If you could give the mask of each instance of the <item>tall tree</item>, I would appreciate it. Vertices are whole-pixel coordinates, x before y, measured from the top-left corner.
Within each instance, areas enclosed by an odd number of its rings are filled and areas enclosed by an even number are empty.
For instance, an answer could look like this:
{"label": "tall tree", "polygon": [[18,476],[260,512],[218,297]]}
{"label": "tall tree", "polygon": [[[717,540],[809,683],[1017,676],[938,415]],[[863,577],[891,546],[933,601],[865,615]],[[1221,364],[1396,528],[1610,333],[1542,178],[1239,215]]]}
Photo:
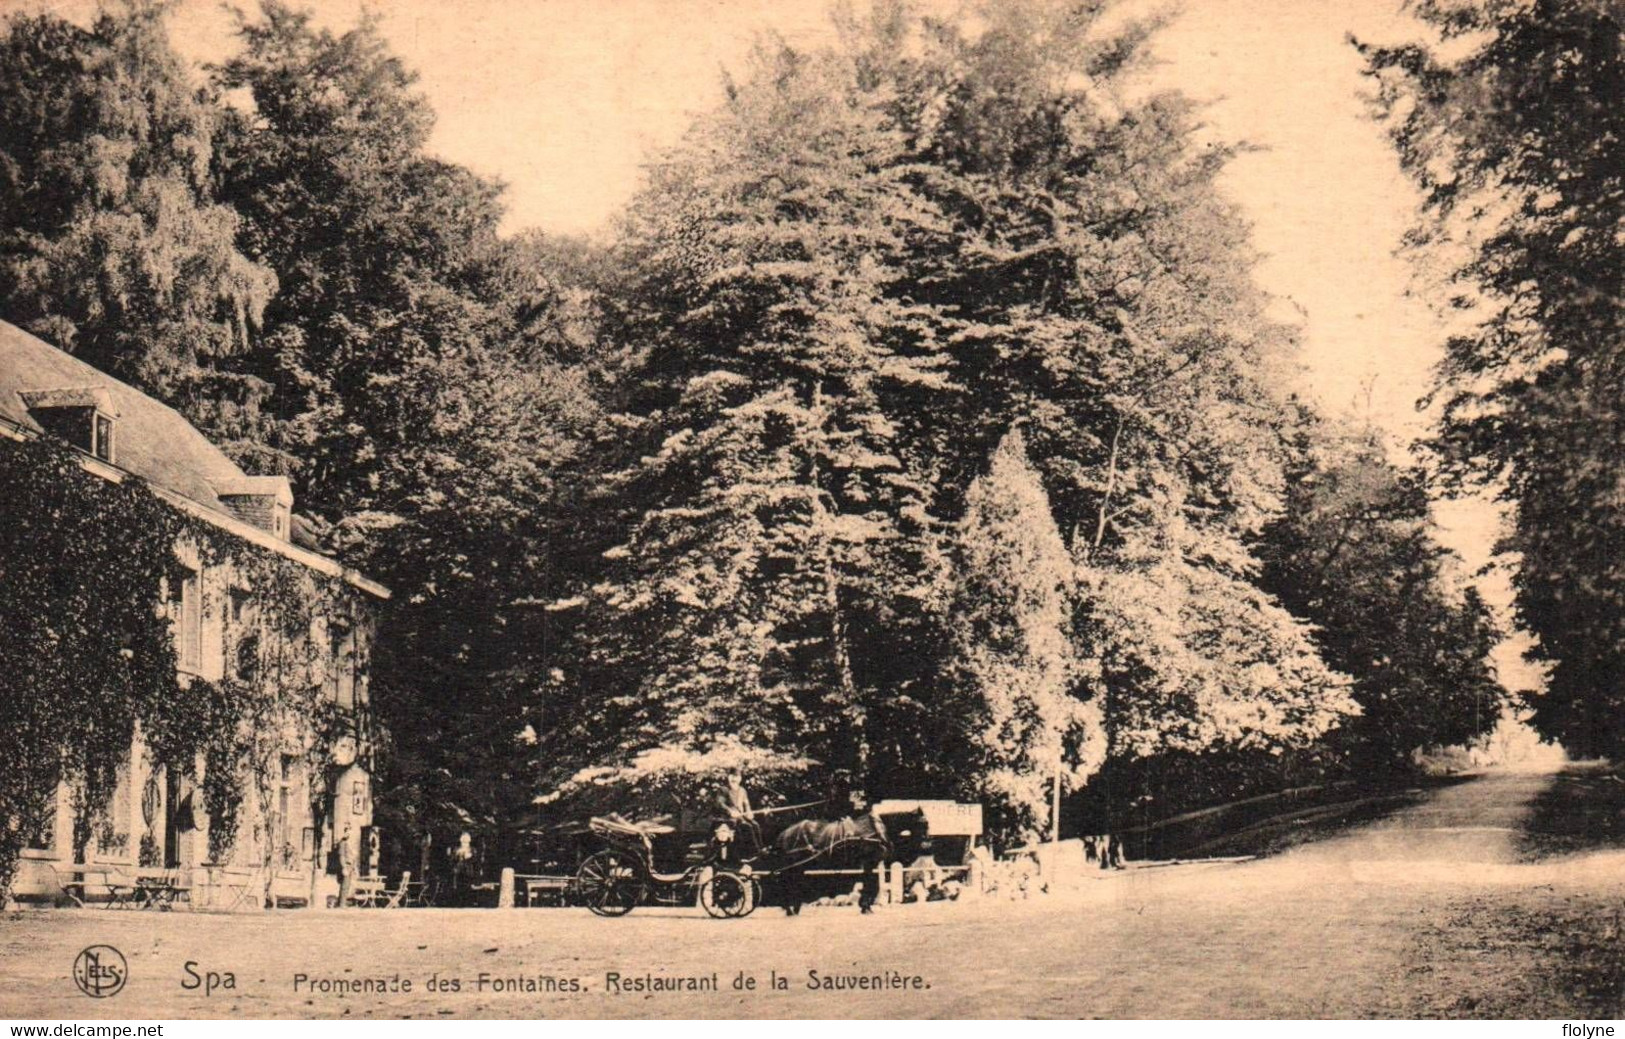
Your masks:
{"label": "tall tree", "polygon": [[1619,273],[1622,261],[1622,113],[1618,100],[1625,92],[1625,14],[1610,0],[1425,0],[1414,8],[1438,32],[1441,44],[1363,49],[1400,161],[1423,190],[1423,214],[1409,241],[1429,271],[1442,271],[1462,331],[1449,340],[1437,383],[1445,404],[1437,446],[1447,476],[1496,489],[1515,506],[1504,547],[1519,560],[1514,582],[1518,621],[1539,639],[1531,656],[1549,665],[1547,687],[1533,698],[1535,726],[1579,754],[1625,750],[1625,576],[1617,546],[1625,532],[1620,455],[1625,446],[1625,414],[1618,391],[1625,358]]}
{"label": "tall tree", "polygon": [[1357,769],[1403,768],[1412,752],[1424,747],[1462,744],[1493,731],[1508,700],[1489,659],[1499,635],[1488,606],[1462,575],[1462,561],[1438,543],[1423,473],[1401,469],[1388,460],[1382,438],[1373,431],[1341,430],[1326,422],[1308,419],[1286,511],[1267,529],[1261,551],[1266,563],[1262,581],[1291,611],[1315,625],[1315,640],[1329,664],[1354,677],[1353,693],[1362,715],[1346,725],[1336,745]]}
{"label": "tall tree", "polygon": [[1134,759],[1167,751],[1298,747],[1325,734],[1352,710],[1342,678],[1325,669],[1304,627],[1257,587],[1251,540],[1281,505],[1293,337],[1266,321],[1244,222],[1214,181],[1235,151],[1196,145],[1196,107],[1178,94],[1137,95],[1128,82],[1159,22],[1116,19],[1102,4],[982,4],[975,22],[930,22],[911,34],[899,18],[882,18],[867,59],[901,85],[894,108],[916,157],[922,189],[952,220],[951,249],[920,256],[912,289],[920,301],[941,304],[955,379],[970,389],[970,406],[930,432],[946,512],[965,488],[966,450],[979,451],[1013,416],[1027,419],[1028,447],[1080,570],[1077,632],[1084,679],[1104,710],[1112,755]]}
{"label": "tall tree", "polygon": [[281,288],[266,311],[266,340],[255,356],[255,373],[274,388],[274,417],[264,435],[277,452],[259,464],[292,473],[306,508],[327,520],[377,507],[394,494],[385,472],[438,408],[424,393],[441,390],[440,366],[462,363],[493,337],[495,319],[479,289],[497,252],[500,187],[424,152],[434,114],[414,85],[416,76],[393,54],[371,16],[343,34],[315,29],[308,14],[276,0],[265,0],[259,20],[240,19],[241,52],[217,70],[218,85],[252,102],[232,109],[221,137],[217,165],[223,196],[244,218],[241,239],[245,252],[275,271]]}
{"label": "tall tree", "polygon": [[[1248,540],[1280,506],[1286,402],[1276,390],[1294,343],[1263,320],[1241,222],[1213,185],[1226,153],[1196,149],[1192,106],[1175,96],[1132,102],[1117,87],[1154,25],[1112,28],[1099,8],[1037,3],[987,5],[956,19],[923,18],[901,4],[879,4],[866,22],[841,17],[842,44],[812,55],[772,46],[674,158],[661,164],[629,230],[626,255],[641,271],[646,390],[631,406],[645,424],[648,461],[627,471],[630,536],[599,596],[594,711],[626,712],[621,759],[682,745],[693,751],[745,730],[783,759],[860,765],[878,730],[891,742],[868,766],[888,789],[941,789],[958,781],[934,753],[952,711],[954,652],[940,608],[943,523],[963,516],[970,490],[1007,428],[1021,420],[1057,526],[1085,573],[1076,700],[1118,704],[1123,748],[1152,754],[1162,733],[1180,731],[1193,746],[1277,746],[1314,740],[1353,710],[1341,678],[1324,668],[1303,626],[1258,588]],[[1150,602],[1163,612],[1157,641],[1146,642],[1135,611]],[[571,748],[591,746],[585,727],[569,734]],[[742,714],[771,729],[740,728]]]}
{"label": "tall tree", "polygon": [[554,617],[537,606],[556,594],[560,557],[594,525],[571,501],[583,491],[584,451],[609,442],[597,401],[613,366],[598,341],[596,295],[569,269],[597,264],[591,252],[533,238],[500,239],[501,187],[427,153],[433,110],[371,16],[344,32],[317,29],[307,11],[271,0],[239,22],[240,52],[216,70],[217,83],[234,101],[216,159],[223,195],[241,212],[243,249],[276,271],[281,289],[268,308],[255,370],[274,390],[262,467],[288,470],[326,545],[395,589],[376,659],[375,685],[397,748],[386,806],[401,830],[498,826],[529,800],[515,793],[553,692]]}
{"label": "tall tree", "polygon": [[951,680],[963,684],[963,706],[942,703],[965,728],[966,751],[961,773],[972,781],[968,794],[987,805],[992,817],[989,832],[1010,843],[1031,842],[1050,832],[1054,798],[1082,787],[1104,761],[1105,742],[1100,701],[1077,696],[1082,665],[1072,629],[1077,591],[1073,559],[1060,534],[1040,478],[1027,459],[1024,438],[1014,430],[999,443],[987,473],[972,483],[959,533],[950,614],[954,632]]}
{"label": "tall tree", "polygon": [[902,738],[905,728],[868,723],[882,693],[875,675],[887,670],[899,680],[883,691],[888,700],[907,698],[916,661],[895,659],[925,607],[937,538],[925,488],[901,456],[894,403],[902,396],[925,403],[942,385],[921,317],[887,294],[894,256],[932,224],[900,174],[896,140],[873,105],[852,104],[850,60],[769,46],[758,52],[751,79],[731,84],[728,103],[655,167],[650,187],[631,213],[624,250],[637,266],[631,331],[646,345],[635,406],[646,451],[617,480],[630,528],[589,600],[598,635],[584,682],[594,693],[581,724],[560,735],[631,772],[734,760],[761,768],[871,770],[877,737]]}
{"label": "tall tree", "polygon": [[89,30],[50,15],[7,19],[0,43],[0,315],[182,409],[191,419],[231,440],[239,410],[254,410],[264,387],[236,370],[277,282],[271,270],[246,258],[237,246],[239,216],[216,198],[210,170],[221,114],[174,51],[165,33],[165,3],[132,0],[99,16]]}

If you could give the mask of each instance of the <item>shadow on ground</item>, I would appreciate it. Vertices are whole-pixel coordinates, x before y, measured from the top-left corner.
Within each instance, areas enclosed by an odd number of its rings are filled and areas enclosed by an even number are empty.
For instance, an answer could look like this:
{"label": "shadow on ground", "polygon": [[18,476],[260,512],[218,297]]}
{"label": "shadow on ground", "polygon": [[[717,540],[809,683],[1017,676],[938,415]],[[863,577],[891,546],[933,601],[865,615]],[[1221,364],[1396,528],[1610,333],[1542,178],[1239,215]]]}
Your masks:
{"label": "shadow on ground", "polygon": [[1429,918],[1419,930],[1406,1003],[1393,1009],[1394,1016],[1504,1018],[1565,1016],[1610,1019],[1625,1015],[1625,812],[1625,784],[1620,768],[1601,761],[1565,765],[1529,802],[1510,848],[1527,880],[1452,898],[1441,915]]}
{"label": "shadow on ground", "polygon": [[1605,762],[1590,761],[1570,764],[1557,774],[1550,786],[1534,799],[1519,842],[1518,853],[1523,861],[1532,862],[1553,857],[1606,849],[1625,849],[1625,779],[1620,769]]}

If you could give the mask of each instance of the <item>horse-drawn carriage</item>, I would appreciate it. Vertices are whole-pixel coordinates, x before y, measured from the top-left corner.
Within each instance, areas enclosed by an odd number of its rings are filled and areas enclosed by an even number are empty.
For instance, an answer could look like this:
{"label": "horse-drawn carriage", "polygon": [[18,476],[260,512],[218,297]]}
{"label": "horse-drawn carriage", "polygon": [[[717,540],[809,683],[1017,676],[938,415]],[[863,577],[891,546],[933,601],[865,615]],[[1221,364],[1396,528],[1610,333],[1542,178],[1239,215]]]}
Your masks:
{"label": "horse-drawn carriage", "polygon": [[697,905],[716,918],[743,918],[761,904],[776,904],[792,914],[822,893],[833,879],[850,887],[855,876],[861,883],[860,907],[867,912],[878,897],[882,869],[887,862],[911,857],[928,837],[925,813],[915,808],[889,813],[874,811],[823,819],[824,801],[759,809],[751,822],[739,824],[674,811],[632,820],[616,813],[592,817],[585,827],[565,827],[575,840],[578,865],[563,892],[565,901],[584,906],[600,916],[622,916],[640,905]]}
{"label": "horse-drawn carriage", "polygon": [[677,832],[673,826],[653,821],[634,822],[617,815],[592,818],[588,827],[605,845],[583,859],[575,875],[574,898],[599,916],[622,916],[641,904],[689,905],[697,902],[711,917],[723,918],[748,916],[760,899],[760,888],[750,864],[738,861],[732,854],[731,837],[723,826],[710,837],[710,854],[675,865],[681,868],[660,871],[655,854],[656,839]]}

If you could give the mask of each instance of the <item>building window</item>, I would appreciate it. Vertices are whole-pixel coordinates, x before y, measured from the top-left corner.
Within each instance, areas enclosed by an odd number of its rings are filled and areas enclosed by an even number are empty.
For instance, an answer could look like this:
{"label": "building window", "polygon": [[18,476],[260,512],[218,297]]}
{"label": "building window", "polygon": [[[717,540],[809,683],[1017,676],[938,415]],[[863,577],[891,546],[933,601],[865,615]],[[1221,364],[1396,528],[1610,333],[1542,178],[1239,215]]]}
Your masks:
{"label": "building window", "polygon": [[94,417],[94,424],[91,453],[97,457],[110,463],[114,461],[113,423],[110,418],[98,412]]}
{"label": "building window", "polygon": [[297,867],[299,850],[292,840],[297,831],[295,824],[295,790],[298,778],[298,759],[296,755],[282,754],[280,761],[280,777],[278,795],[277,850],[283,870],[291,870]]}
{"label": "building window", "polygon": [[55,852],[56,848],[56,830],[57,800],[54,790],[50,796],[43,798],[34,811],[26,812],[18,822],[24,848]]}
{"label": "building window", "polygon": [[260,638],[258,632],[248,632],[238,640],[231,676],[241,682],[253,682],[259,673],[259,660]]}
{"label": "building window", "polygon": [[20,390],[18,394],[41,429],[51,435],[63,439],[78,449],[108,462],[114,461],[114,439],[116,413],[110,392],[96,385],[69,388],[38,390]]}
{"label": "building window", "polygon": [[346,709],[354,707],[354,682],[352,657],[354,649],[354,636],[348,619],[342,617],[325,620],[323,624],[322,640],[317,644],[326,650],[324,690],[327,699]]}
{"label": "building window", "polygon": [[127,761],[119,769],[110,807],[97,833],[97,845],[102,855],[134,861],[135,848],[131,846],[132,801],[134,796],[132,785],[132,761]]}
{"label": "building window", "polygon": [[228,660],[229,676],[245,682],[253,681],[258,673],[260,642],[260,633],[255,625],[250,592],[244,589],[234,588],[229,591],[228,612],[229,622],[236,638],[234,658]]}
{"label": "building window", "polygon": [[202,653],[202,619],[200,582],[198,572],[181,567],[171,575],[169,582],[169,615],[174,630],[179,669],[195,674],[200,672]]}

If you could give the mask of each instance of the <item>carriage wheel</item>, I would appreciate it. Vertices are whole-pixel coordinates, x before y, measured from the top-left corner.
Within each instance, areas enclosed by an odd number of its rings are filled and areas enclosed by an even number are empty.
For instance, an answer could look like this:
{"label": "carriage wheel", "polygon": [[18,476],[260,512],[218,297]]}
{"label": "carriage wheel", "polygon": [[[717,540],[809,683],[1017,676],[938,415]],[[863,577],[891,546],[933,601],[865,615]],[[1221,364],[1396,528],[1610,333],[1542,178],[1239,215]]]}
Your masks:
{"label": "carriage wheel", "polygon": [[700,891],[700,903],[709,915],[715,918],[739,918],[748,915],[755,907],[757,900],[754,881],[731,872],[717,872],[704,882]]}
{"label": "carriage wheel", "polygon": [[622,852],[611,849],[596,853],[583,862],[576,876],[577,890],[585,905],[595,914],[608,917],[622,916],[629,912],[642,900],[644,885],[641,868],[636,859]]}

